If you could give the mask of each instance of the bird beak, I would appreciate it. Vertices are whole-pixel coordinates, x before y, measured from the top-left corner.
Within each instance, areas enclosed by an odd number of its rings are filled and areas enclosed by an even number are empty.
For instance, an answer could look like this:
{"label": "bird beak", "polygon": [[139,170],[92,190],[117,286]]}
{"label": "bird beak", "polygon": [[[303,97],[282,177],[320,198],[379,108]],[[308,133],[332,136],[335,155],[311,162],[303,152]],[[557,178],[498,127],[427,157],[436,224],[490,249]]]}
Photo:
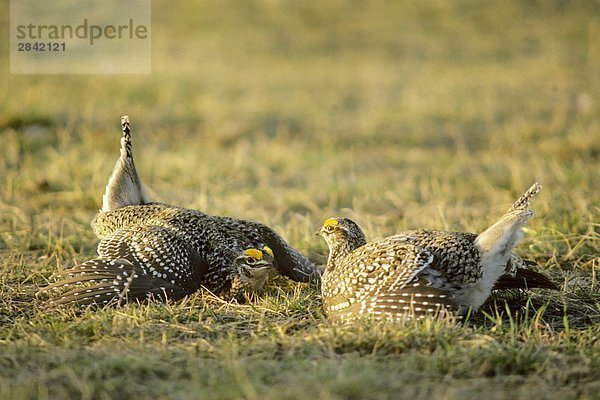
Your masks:
{"label": "bird beak", "polygon": [[322,227],[320,228],[316,231],[314,233],[315,236],[319,236],[322,235],[323,230]]}

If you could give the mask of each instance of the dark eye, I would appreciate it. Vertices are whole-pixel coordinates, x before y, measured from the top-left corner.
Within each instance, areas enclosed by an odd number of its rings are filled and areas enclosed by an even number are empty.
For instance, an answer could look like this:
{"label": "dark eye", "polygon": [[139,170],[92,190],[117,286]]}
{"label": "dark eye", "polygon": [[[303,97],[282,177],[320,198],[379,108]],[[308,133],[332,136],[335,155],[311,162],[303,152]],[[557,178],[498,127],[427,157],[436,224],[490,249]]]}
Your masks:
{"label": "dark eye", "polygon": [[250,265],[254,265],[256,263],[256,259],[252,257],[247,257],[246,260],[246,264]]}
{"label": "dark eye", "polygon": [[335,227],[332,225],[327,225],[325,228],[326,231],[330,233],[334,232],[335,231]]}

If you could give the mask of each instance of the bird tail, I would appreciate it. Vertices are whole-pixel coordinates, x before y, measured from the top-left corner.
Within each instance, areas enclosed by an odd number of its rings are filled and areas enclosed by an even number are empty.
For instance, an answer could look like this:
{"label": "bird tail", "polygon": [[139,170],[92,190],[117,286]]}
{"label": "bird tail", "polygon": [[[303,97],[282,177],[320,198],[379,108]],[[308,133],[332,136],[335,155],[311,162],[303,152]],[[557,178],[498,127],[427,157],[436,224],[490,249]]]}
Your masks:
{"label": "bird tail", "polygon": [[502,275],[496,282],[492,290],[521,289],[541,288],[546,289],[558,290],[558,286],[547,277],[540,273],[529,269],[521,268],[517,268],[514,275]]}
{"label": "bird tail", "polygon": [[124,206],[145,204],[150,202],[150,200],[136,170],[133,157],[129,117],[121,116],[122,133],[120,153],[120,157],[117,161],[110,177],[103,196],[103,201],[102,212],[111,211]]}
{"label": "bird tail", "polygon": [[[52,297],[44,304],[49,307],[71,304],[104,306],[110,304],[121,304],[134,301],[144,301],[152,299],[163,301],[167,299],[180,299],[189,293],[181,287],[147,274],[139,267],[124,259],[109,260],[100,258],[95,258],[80,265],[53,275],[58,281],[39,290],[35,296],[45,293],[52,293]],[[66,293],[60,289],[69,289]]]}
{"label": "bird tail", "polygon": [[500,219],[476,238],[474,243],[480,253],[483,272],[483,280],[486,286],[492,287],[501,275],[505,273],[507,264],[512,255],[512,250],[524,236],[521,228],[525,226],[530,217],[535,215],[534,211],[530,208],[530,200],[541,190],[541,186],[535,182],[524,195],[520,197]]}

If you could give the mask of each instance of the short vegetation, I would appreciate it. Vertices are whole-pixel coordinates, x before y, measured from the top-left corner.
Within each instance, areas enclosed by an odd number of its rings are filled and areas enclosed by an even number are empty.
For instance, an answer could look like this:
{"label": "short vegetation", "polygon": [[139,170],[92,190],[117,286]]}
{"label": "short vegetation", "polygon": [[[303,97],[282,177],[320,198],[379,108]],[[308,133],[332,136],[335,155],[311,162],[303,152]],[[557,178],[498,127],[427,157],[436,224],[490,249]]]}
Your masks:
{"label": "short vegetation", "polygon": [[[600,73],[600,9],[593,1],[424,2],[250,2],[153,2],[151,76],[0,75],[4,95],[0,99],[0,399],[234,399],[385,399],[389,398],[442,399],[598,398],[600,391]],[[101,195],[118,153],[120,115],[131,116],[138,170],[155,199],[211,213],[258,220],[271,226],[320,265],[326,260],[326,244],[313,233],[328,216],[348,216],[360,223],[370,240],[410,228],[434,228],[479,232],[496,219],[536,180],[544,187],[533,203],[536,214],[516,252],[559,285],[560,290],[500,293],[464,324],[427,320],[400,326],[367,323],[333,327],[324,316],[317,288],[280,279],[270,283],[264,296],[244,304],[227,303],[203,291],[177,303],[129,305],[119,308],[46,310],[35,292],[49,282],[52,273],[92,258],[97,242],[88,224],[101,205]],[[8,37],[9,16],[2,12],[0,30]],[[8,40],[0,42],[6,72]]]}

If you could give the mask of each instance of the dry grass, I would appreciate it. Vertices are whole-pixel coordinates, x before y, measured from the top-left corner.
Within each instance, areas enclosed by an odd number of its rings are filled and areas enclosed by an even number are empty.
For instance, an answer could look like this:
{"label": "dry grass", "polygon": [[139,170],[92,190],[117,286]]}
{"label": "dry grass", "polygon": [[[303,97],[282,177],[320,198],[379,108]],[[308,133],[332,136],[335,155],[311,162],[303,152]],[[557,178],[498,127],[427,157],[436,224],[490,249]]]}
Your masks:
{"label": "dry grass", "polygon": [[[7,95],[0,102],[0,398],[399,398],[531,398],[596,398],[600,388],[600,297],[598,277],[600,246],[600,51],[600,14],[594,2],[511,2],[476,4],[468,1],[407,3],[334,1],[321,6],[292,2],[168,3],[153,1],[153,73],[148,76],[0,76]],[[263,298],[245,306],[227,304],[202,293],[176,304],[131,305],[120,309],[44,312],[33,295],[52,273],[93,256],[96,243],[88,224],[100,205],[102,191],[118,153],[119,115],[132,117],[138,169],[156,199],[213,213],[259,220],[277,229],[292,243],[319,262],[325,260],[325,244],[311,234],[325,218],[342,214],[356,219],[372,239],[413,227],[481,231],[536,179],[545,187],[534,203],[537,213],[518,252],[561,284],[559,293],[514,294],[512,309],[501,302],[459,326],[434,321],[398,326],[331,327],[323,316],[317,292],[313,288],[280,280]],[[0,28],[6,34],[8,13],[2,13]]]}

